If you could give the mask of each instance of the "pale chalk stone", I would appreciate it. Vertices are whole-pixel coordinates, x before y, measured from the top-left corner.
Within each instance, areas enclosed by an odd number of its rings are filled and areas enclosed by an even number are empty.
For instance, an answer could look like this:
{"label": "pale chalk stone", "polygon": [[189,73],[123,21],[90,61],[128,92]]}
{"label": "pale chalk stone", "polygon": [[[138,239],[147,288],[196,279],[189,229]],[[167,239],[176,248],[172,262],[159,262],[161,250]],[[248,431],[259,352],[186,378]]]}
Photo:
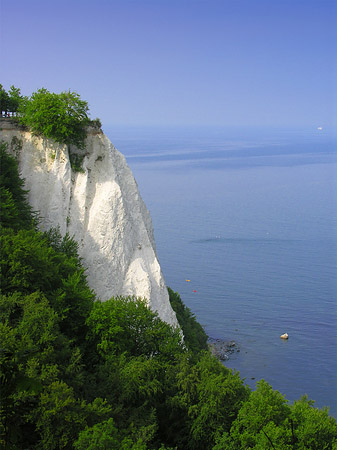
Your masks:
{"label": "pale chalk stone", "polygon": [[[9,142],[9,151],[17,157],[20,172],[25,181],[25,187],[29,192],[29,201],[34,210],[39,212],[43,231],[58,225],[63,236],[67,231],[79,243],[79,254],[85,267],[89,285],[101,300],[105,300],[118,295],[130,295],[145,298],[150,308],[158,313],[161,319],[172,325],[177,326],[176,316],[171,307],[166,286],[156,254],[152,223],[149,213],[140,195],[136,181],[122,154],[118,152],[106,136],[97,130],[88,133],[85,150],[71,149],[85,156],[82,165],[83,173],[75,172],[71,168],[67,146],[59,144],[45,138],[32,136],[30,132],[0,122],[0,139]],[[18,141],[22,143],[22,148],[16,145]]]}

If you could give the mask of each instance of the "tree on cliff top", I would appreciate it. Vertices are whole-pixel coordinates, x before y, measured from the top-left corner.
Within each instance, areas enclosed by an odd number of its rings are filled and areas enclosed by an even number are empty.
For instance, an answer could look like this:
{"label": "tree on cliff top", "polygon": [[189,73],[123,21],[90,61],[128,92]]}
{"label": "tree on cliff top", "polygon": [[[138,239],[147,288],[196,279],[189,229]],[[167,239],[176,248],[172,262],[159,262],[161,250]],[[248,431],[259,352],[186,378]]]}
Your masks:
{"label": "tree on cliff top", "polygon": [[2,85],[0,83],[0,111],[5,113],[10,112],[17,112],[19,108],[21,103],[24,101],[24,97],[21,94],[20,88],[16,88],[13,84],[10,88],[8,92],[4,89]]}
{"label": "tree on cliff top", "polygon": [[60,143],[71,144],[83,149],[86,135],[86,127],[90,122],[88,115],[88,103],[80,98],[79,94],[69,91],[65,91],[58,94],[49,92],[46,88],[42,88],[33,93],[31,97],[24,102],[19,110],[20,114],[19,120],[23,124],[30,127],[32,132],[37,135],[42,135],[48,138],[51,138]]}

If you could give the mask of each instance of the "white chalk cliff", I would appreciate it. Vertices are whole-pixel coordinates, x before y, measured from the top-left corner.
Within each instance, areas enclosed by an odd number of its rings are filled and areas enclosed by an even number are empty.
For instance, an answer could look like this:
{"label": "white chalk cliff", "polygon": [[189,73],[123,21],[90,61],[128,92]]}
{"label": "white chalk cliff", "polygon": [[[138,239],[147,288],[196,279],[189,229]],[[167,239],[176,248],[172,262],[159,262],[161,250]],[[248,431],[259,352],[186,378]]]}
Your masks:
{"label": "white chalk cliff", "polygon": [[88,284],[102,301],[117,295],[131,295],[146,298],[151,309],[158,312],[161,319],[172,325],[177,325],[176,316],[170,305],[166,286],[156,254],[151,218],[139,192],[135,179],[123,156],[100,130],[92,128],[88,130],[85,151],[71,150],[77,152],[83,160],[82,165],[83,172],[75,172],[71,169],[68,147],[42,137],[35,137],[29,132],[12,125],[8,120],[0,120],[0,139],[8,142],[10,150],[17,158],[21,175],[25,180],[25,186],[29,191],[29,202],[35,211],[39,211],[42,229],[59,226],[62,234],[69,233],[79,243],[79,253],[87,270]]}

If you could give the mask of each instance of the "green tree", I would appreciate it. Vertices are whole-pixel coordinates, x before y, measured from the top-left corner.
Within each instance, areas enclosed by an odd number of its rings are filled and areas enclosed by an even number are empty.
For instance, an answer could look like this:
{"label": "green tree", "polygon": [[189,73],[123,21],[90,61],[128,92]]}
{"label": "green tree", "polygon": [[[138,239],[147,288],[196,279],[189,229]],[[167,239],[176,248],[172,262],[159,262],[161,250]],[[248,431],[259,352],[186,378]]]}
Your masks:
{"label": "green tree", "polygon": [[67,233],[63,236],[61,235],[59,227],[55,228],[51,228],[43,233],[43,237],[46,238],[48,245],[56,251],[65,255],[69,258],[72,258],[74,262],[77,262],[78,269],[82,269],[81,260],[78,254],[78,243]]}
{"label": "green tree", "polygon": [[85,320],[93,304],[94,295],[87,285],[83,267],[79,268],[78,260],[74,257],[69,257],[62,252],[56,251],[49,246],[44,234],[33,230],[21,230],[16,233],[9,229],[3,229],[0,238],[0,245],[2,249],[0,257],[0,280],[1,292],[5,295],[18,291],[26,295],[38,291],[42,291],[61,319],[60,323],[61,331],[79,342],[85,343],[84,337],[87,331]]}
{"label": "green tree", "polygon": [[174,358],[177,352],[182,352],[184,347],[179,331],[159,319],[158,314],[150,310],[144,300],[131,297],[114,297],[107,301],[95,303],[87,321],[90,328],[90,332],[97,343],[97,348],[102,355],[125,353],[130,356],[143,356],[149,358],[157,357]]}
{"label": "green tree", "polygon": [[173,419],[173,428],[166,437],[166,441],[171,445],[182,445],[182,448],[191,449],[209,449],[213,447],[217,436],[230,428],[238,413],[243,402],[248,398],[249,388],[244,385],[238,373],[234,373],[222,365],[208,350],[200,354],[199,360],[195,362],[187,355],[182,358],[180,364],[175,368],[176,376],[175,382],[177,389],[174,395],[167,403],[167,410],[166,415]]}
{"label": "green tree", "polygon": [[187,347],[193,352],[198,352],[202,350],[206,350],[208,346],[207,342],[208,338],[203,328],[197,321],[194,315],[189,308],[184,305],[179,294],[175,292],[170,288],[168,288],[169,296],[170,303],[172,307],[176,314],[178,322],[182,329],[184,337],[184,341]]}
{"label": "green tree", "polygon": [[5,89],[3,87],[1,83],[0,85],[0,112],[5,112],[9,111],[9,96]]}
{"label": "green tree", "polygon": [[80,148],[84,148],[86,135],[86,127],[90,121],[88,117],[88,105],[86,101],[81,100],[79,94],[69,91],[65,91],[58,94],[49,92],[46,88],[42,88],[33,93],[31,97],[21,104],[19,111],[20,115],[19,121],[23,124],[29,126],[32,132],[37,135],[42,135],[48,138],[51,138],[60,143],[63,143],[68,145],[72,144]]}
{"label": "green tree", "polygon": [[91,403],[75,398],[83,389],[85,379],[84,368],[79,349],[59,331],[60,319],[41,292],[24,296],[18,293],[0,297],[0,340],[3,346],[0,355],[1,392],[0,427],[3,442],[9,449],[11,443],[19,448],[30,448],[30,444],[35,448],[36,441],[41,441],[42,448],[67,448],[75,439],[79,431],[109,417],[111,409],[105,402],[97,398]]}
{"label": "green tree", "polygon": [[1,210],[0,219],[0,225],[6,228],[13,227],[20,228],[19,224],[19,220],[20,212],[17,207],[16,202],[14,201],[12,193],[10,192],[2,186],[0,186],[0,212]]}
{"label": "green tree", "polygon": [[140,439],[135,442],[129,437],[123,437],[124,433],[120,433],[115,425],[114,420],[111,418],[106,421],[97,424],[90,428],[85,429],[84,431],[80,432],[78,440],[74,444],[75,450],[147,450],[147,444]]}
{"label": "green tree", "polygon": [[7,112],[17,112],[24,99],[19,88],[17,88],[13,85],[9,88],[8,94],[1,84],[0,83],[0,111]]}
{"label": "green tree", "polygon": [[337,443],[337,428],[336,419],[329,417],[327,409],[320,410],[313,407],[313,402],[304,397],[290,406],[284,396],[277,391],[273,390],[271,386],[263,380],[258,383],[256,391],[252,392],[249,398],[243,405],[229,432],[224,433],[218,437],[214,450],[239,450],[243,448],[248,448],[255,450],[275,449],[280,450],[333,450]]}
{"label": "green tree", "polygon": [[239,412],[238,416],[231,428],[230,435],[226,434],[219,441],[216,450],[225,448],[234,449],[248,448],[255,449],[266,448],[264,449],[274,448],[287,450],[291,442],[290,428],[288,429],[286,425],[290,414],[290,408],[286,399],[277,391],[273,391],[270,385],[262,379],[257,385],[256,391],[252,392],[249,398],[243,405]]}
{"label": "green tree", "polygon": [[[0,355],[1,391],[1,406],[0,421],[3,439],[6,443],[25,442],[30,442],[35,435],[34,428],[29,427],[25,418],[37,403],[37,395],[42,388],[41,379],[43,378],[42,373],[51,364],[59,336],[58,332],[57,317],[49,306],[46,298],[40,292],[25,296],[18,293],[7,296],[0,296],[0,339],[2,350]],[[64,349],[64,342],[59,342],[59,347]]]}
{"label": "green tree", "polygon": [[9,97],[8,106],[8,110],[12,112],[17,112],[24,101],[25,100],[21,93],[21,92],[20,88],[16,88],[13,84],[8,93]]}
{"label": "green tree", "polygon": [[74,448],[77,450],[112,450],[120,448],[120,439],[118,431],[116,427],[112,418],[111,418],[106,421],[96,424],[92,427],[84,430],[79,434],[79,438],[77,440],[74,444]]}
{"label": "green tree", "polygon": [[337,449],[337,425],[336,421],[333,417],[329,416],[329,412],[327,408],[319,409],[314,407],[314,402],[304,396],[299,400],[295,401],[291,408],[292,412],[291,418],[293,422],[295,441],[299,450],[332,450]]}
{"label": "green tree", "polygon": [[41,447],[50,450],[63,449],[65,448],[70,449],[78,434],[86,426],[85,415],[80,403],[75,397],[72,388],[68,386],[63,381],[56,381],[49,386],[41,395],[39,407],[37,411],[37,421],[36,419],[37,428],[41,434]]}
{"label": "green tree", "polygon": [[24,181],[19,177],[17,160],[7,153],[8,147],[7,143],[3,142],[0,142],[0,190],[0,206],[1,210],[0,219],[0,226],[8,228],[12,228],[15,230],[32,228],[36,222],[34,219],[37,216],[33,212],[27,200],[27,191],[24,190]]}
{"label": "green tree", "polygon": [[103,395],[99,386],[106,385],[108,402],[114,406],[113,416],[119,429],[129,429],[133,425],[138,430],[146,427],[146,435],[153,434],[153,442],[159,440],[158,445],[163,441],[157,433],[159,425],[158,420],[165,422],[168,429],[167,418],[163,410],[167,394],[174,389],[171,383],[175,379],[172,375],[179,359],[186,351],[179,331],[173,328],[159,319],[158,315],[149,309],[144,300],[118,297],[104,302],[96,302],[87,322],[90,330],[89,334],[90,338],[89,343],[97,348],[98,355],[96,359],[92,357],[87,359],[94,362],[94,381],[99,375],[99,384],[93,388],[98,391],[98,395]]}

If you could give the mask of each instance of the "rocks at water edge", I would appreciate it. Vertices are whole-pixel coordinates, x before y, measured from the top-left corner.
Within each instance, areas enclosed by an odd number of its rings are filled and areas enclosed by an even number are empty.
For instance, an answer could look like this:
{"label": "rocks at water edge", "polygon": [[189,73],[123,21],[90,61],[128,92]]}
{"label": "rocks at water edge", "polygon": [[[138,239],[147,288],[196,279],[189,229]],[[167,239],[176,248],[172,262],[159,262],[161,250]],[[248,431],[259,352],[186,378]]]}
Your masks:
{"label": "rocks at water edge", "polygon": [[208,342],[209,343],[209,347],[212,354],[221,361],[225,361],[229,359],[232,354],[240,352],[240,349],[239,344],[232,340],[231,341],[227,341],[219,339],[210,338]]}

